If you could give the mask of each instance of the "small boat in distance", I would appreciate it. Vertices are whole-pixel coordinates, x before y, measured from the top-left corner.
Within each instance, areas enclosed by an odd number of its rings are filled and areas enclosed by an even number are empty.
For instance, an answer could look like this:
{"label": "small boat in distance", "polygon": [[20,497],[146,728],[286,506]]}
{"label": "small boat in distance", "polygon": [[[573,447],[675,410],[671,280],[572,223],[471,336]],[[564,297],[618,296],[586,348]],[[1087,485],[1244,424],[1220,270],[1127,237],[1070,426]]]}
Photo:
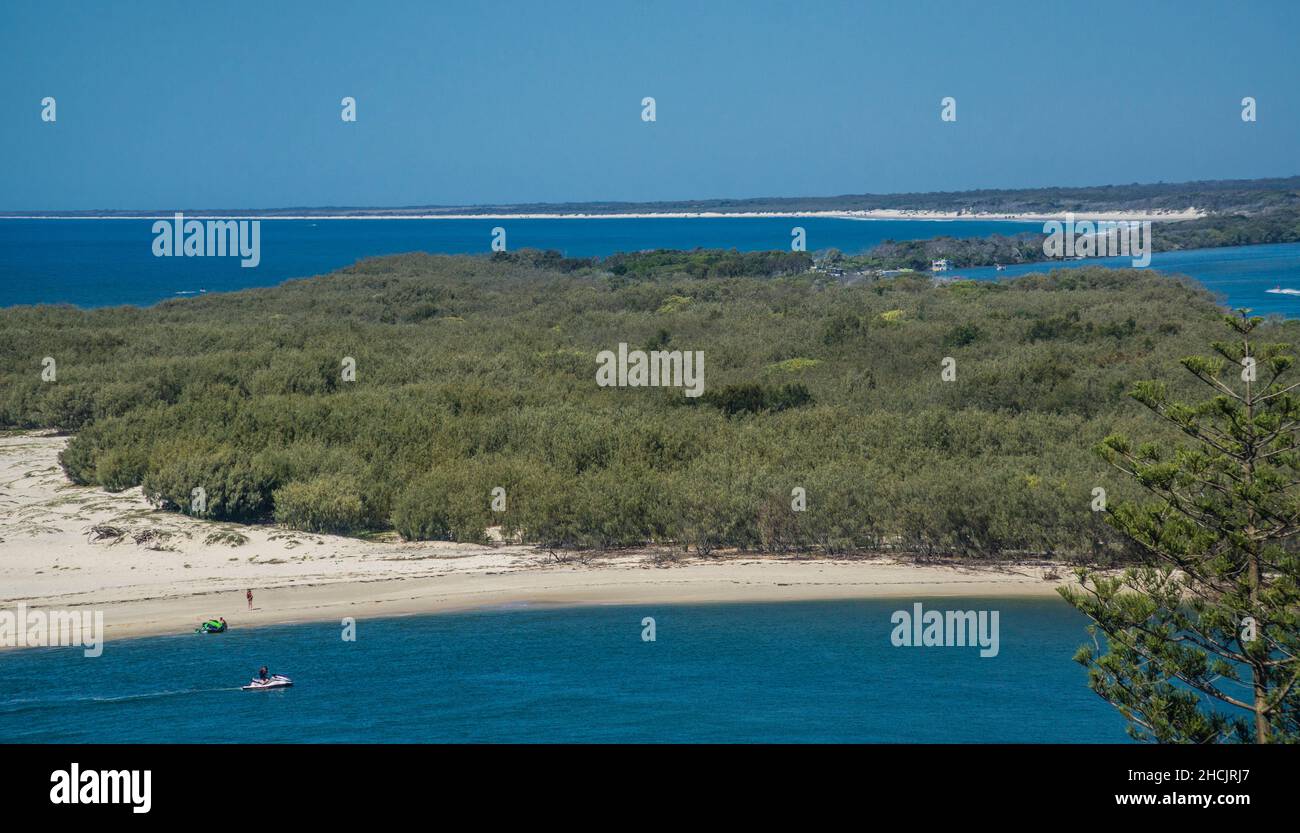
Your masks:
{"label": "small boat in distance", "polygon": [[1267,293],[1276,294],[1282,294],[1300,296],[1300,290],[1289,288],[1281,288],[1281,286],[1266,290]]}

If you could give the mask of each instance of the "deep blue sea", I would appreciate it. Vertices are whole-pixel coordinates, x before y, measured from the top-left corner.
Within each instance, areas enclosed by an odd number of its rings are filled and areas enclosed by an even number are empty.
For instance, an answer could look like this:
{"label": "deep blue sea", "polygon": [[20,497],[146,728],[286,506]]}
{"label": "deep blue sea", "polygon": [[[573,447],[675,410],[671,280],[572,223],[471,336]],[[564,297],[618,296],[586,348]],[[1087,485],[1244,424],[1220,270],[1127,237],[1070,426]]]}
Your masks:
{"label": "deep blue sea", "polygon": [[[357,641],[344,642],[337,623],[232,630],[220,635],[182,635],[107,642],[102,657],[88,659],[76,648],[0,652],[0,742],[618,742],[1113,742],[1126,740],[1122,718],[1087,688],[1086,671],[1070,658],[1086,639],[1084,618],[1061,601],[1012,599],[926,599],[926,608],[1000,611],[999,655],[982,659],[975,648],[895,648],[890,641],[892,611],[911,608],[911,600],[488,610],[357,622]],[[261,664],[295,679],[294,688],[267,692],[239,691]],[[656,641],[642,642],[642,618],[656,618]]]}
{"label": "deep blue sea", "polygon": [[[1042,230],[1042,224],[1006,221],[860,220],[826,218],[710,218],[471,220],[266,220],[261,227],[261,265],[243,269],[234,257],[153,257],[151,220],[0,220],[0,307],[20,304],[69,303],[84,307],[150,304],[199,292],[231,291],[327,273],[367,257],[415,251],[442,253],[484,253],[489,251],[494,226],[506,228],[508,248],[557,249],[569,256],[604,256],[615,252],[659,248],[734,248],[744,251],[789,249],[792,227],[805,227],[809,251],[833,247],[857,254],[884,240],[920,239],[942,235],[972,237]],[[1156,254],[1151,268],[1190,275],[1222,295],[1230,306],[1247,306],[1260,313],[1300,314],[1300,298],[1265,293],[1274,286],[1300,288],[1300,243]],[[1048,267],[1033,265],[996,272],[993,268],[962,270],[961,275],[983,278],[1007,277]],[[1121,258],[1086,261],[1121,266],[1130,264]]]}
{"label": "deep blue sea", "polygon": [[971,237],[1042,229],[1040,224],[999,221],[861,221],[840,219],[763,217],[759,218],[714,218],[465,220],[370,219],[358,220],[264,220],[261,225],[261,263],[246,269],[233,257],[154,257],[152,220],[84,219],[40,220],[0,219],[0,306],[42,303],[69,303],[81,306],[146,305],[204,290],[213,292],[274,285],[288,279],[325,274],[367,257],[417,251],[437,253],[489,253],[494,226],[506,229],[508,248],[555,249],[575,258],[649,249],[735,248],[744,251],[789,249],[794,226],[806,229],[808,250],[835,247],[850,253],[863,251],[887,239],[915,239],[957,233]]}
{"label": "deep blue sea", "polygon": [[261,263],[255,268],[242,268],[235,257],[154,257],[152,220],[0,220],[0,306],[41,303],[69,303],[87,307],[127,304],[145,305],[199,291],[215,292],[274,285],[288,279],[325,274],[367,257],[417,251],[440,253],[489,253],[494,226],[506,228],[508,248],[556,249],[568,256],[584,257],[655,248],[734,248],[745,251],[790,249],[792,227],[806,229],[808,250],[833,247],[852,253],[863,251],[886,239],[914,239],[954,233],[973,236],[1041,230],[1041,224],[995,221],[858,221],[839,218],[766,218],[454,220],[381,219],[369,220],[265,220],[261,226]]}

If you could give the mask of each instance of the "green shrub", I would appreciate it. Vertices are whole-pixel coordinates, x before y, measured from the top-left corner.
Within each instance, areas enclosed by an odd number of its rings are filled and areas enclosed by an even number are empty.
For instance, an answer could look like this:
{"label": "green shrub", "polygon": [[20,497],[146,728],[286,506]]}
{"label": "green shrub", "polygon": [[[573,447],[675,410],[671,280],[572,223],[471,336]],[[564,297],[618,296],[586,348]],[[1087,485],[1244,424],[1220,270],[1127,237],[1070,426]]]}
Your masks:
{"label": "green shrub", "polygon": [[417,478],[395,498],[391,520],[393,526],[406,540],[450,540],[467,543],[487,543],[486,528],[495,524],[491,509],[491,487],[484,485],[474,472],[435,471]]}
{"label": "green shrub", "polygon": [[[274,482],[268,472],[255,469],[246,456],[230,448],[211,450],[192,450],[178,443],[172,443],[151,460],[142,482],[145,497],[157,506],[220,520],[248,522],[263,520],[270,514]],[[196,487],[204,490],[206,508],[201,511],[192,503]]]}
{"label": "green shrub", "polygon": [[107,450],[98,456],[95,465],[95,481],[109,492],[119,492],[140,485],[148,463],[144,453],[133,447],[124,447]]}
{"label": "green shrub", "polygon": [[741,413],[757,414],[766,411],[778,411],[810,404],[813,398],[804,384],[798,383],[775,386],[752,383],[726,385],[706,391],[700,399],[705,403],[718,408],[730,416]]}
{"label": "green shrub", "polygon": [[98,471],[96,461],[97,452],[94,429],[92,428],[71,438],[66,446],[59,454],[59,462],[65,473],[74,484],[84,486],[97,484]]}
{"label": "green shrub", "polygon": [[371,525],[370,517],[356,481],[345,475],[323,475],[305,482],[290,482],[273,492],[275,522],[288,528],[311,532],[341,534],[355,533]]}

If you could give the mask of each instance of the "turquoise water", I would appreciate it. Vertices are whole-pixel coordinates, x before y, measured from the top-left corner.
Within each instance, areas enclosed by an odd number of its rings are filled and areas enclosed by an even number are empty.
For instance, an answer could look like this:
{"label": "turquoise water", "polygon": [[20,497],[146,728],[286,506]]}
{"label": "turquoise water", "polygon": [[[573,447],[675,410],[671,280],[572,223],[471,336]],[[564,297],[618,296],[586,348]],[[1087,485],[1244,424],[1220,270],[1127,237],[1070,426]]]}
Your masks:
{"label": "turquoise water", "polygon": [[[926,608],[1000,611],[1000,649],[997,657],[981,658],[975,648],[903,648],[890,644],[891,612],[911,608],[912,600],[494,610],[358,622],[356,642],[344,642],[335,623],[232,630],[221,636],[186,635],[109,642],[100,658],[85,658],[79,648],[0,652],[0,742],[397,742],[401,741],[754,742],[1124,742],[1123,720],[1086,687],[1086,672],[1069,658],[1086,639],[1083,617],[1060,601],[1011,599],[923,600]],[[262,663],[295,679],[295,688],[273,692],[239,691]],[[642,618],[656,618],[656,641],[642,642]]]}
{"label": "turquoise water", "polygon": [[837,218],[748,218],[556,219],[516,220],[376,220],[262,221],[260,265],[246,269],[231,257],[154,257],[151,220],[0,220],[0,307],[20,304],[69,303],[89,308],[125,304],[146,305],[200,290],[211,292],[275,285],[287,279],[325,274],[367,257],[417,251],[440,253],[488,253],[494,226],[506,228],[508,248],[556,249],[571,257],[603,256],[618,252],[657,248],[735,248],[745,251],[790,249],[792,227],[806,228],[808,250],[835,247],[850,253],[863,251],[886,239],[916,239],[955,233],[973,236],[1041,230],[1041,224],[994,221],[857,221]]}

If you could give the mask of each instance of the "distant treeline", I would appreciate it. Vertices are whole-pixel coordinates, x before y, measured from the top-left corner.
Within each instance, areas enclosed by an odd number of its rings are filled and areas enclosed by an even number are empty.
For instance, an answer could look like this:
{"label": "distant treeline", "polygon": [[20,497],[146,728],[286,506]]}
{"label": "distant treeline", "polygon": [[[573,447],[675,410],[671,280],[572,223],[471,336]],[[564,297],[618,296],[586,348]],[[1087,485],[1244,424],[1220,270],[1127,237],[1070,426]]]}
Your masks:
{"label": "distant treeline", "polygon": [[[207,517],[343,533],[393,529],[409,539],[486,540],[489,528],[547,547],[608,548],[652,544],[707,553],[726,547],[816,553],[887,551],[989,557],[1040,554],[1094,561],[1126,558],[1126,547],[1090,508],[1095,486],[1123,498],[1136,487],[1108,470],[1092,450],[1108,433],[1172,437],[1124,394],[1138,379],[1167,378],[1177,393],[1185,375],[1177,361],[1220,337],[1217,309],[1201,288],[1156,273],[1078,268],[1002,282],[933,284],[910,277],[847,285],[819,273],[785,274],[798,260],[780,253],[660,252],[579,263],[540,252],[487,257],[409,255],[364,261],[333,275],[268,288],[170,301],[148,308],[15,307],[0,311],[0,427],[53,428],[75,434],[60,461],[71,480],[116,491],[138,486],[159,507],[189,512],[194,488],[205,489]],[[703,350],[706,395],[689,399],[673,388],[601,388],[595,383],[596,353],[622,343],[654,350]],[[1276,323],[1281,340],[1300,336],[1300,323]],[[46,356],[55,360],[57,380],[42,381]],[[955,360],[956,381],[940,378],[947,357]],[[496,488],[505,489],[504,512],[491,507]],[[355,360],[355,382],[343,378],[347,358]],[[806,495],[806,510],[793,511],[797,489]]]}
{"label": "distant treeline", "polygon": [[[647,203],[601,203],[556,207],[552,210],[579,210],[591,213],[613,213],[635,211],[691,212],[740,212],[909,210],[999,214],[1128,211],[1179,211],[1194,207],[1213,214],[1233,212],[1255,213],[1277,209],[1300,207],[1300,176],[1282,178],[1074,187],[1054,187],[1015,189],[988,189],[953,192],[918,192],[881,195],[871,194],[818,197],[729,199]],[[543,209],[530,206],[529,211]]]}
{"label": "distant treeline", "polygon": [[[453,214],[522,214],[545,213],[588,214],[718,212],[725,213],[831,211],[903,210],[981,213],[1035,213],[1184,210],[1192,206],[1211,213],[1256,212],[1300,207],[1300,176],[1247,180],[1227,180],[1098,186],[974,190],[970,191],[843,195],[823,197],[769,197],[641,202],[526,203],[467,206],[412,206],[396,208],[328,207],[232,210],[194,206],[185,208],[191,214],[318,216],[345,214],[384,216]],[[120,216],[171,212],[174,208],[103,211],[39,212],[69,216]]]}
{"label": "distant treeline", "polygon": [[[955,268],[964,268],[1047,261],[1043,248],[1044,235],[1037,231],[1012,236],[1000,235],[978,238],[943,237],[904,241],[886,241],[859,255],[847,256],[836,250],[823,252],[820,259],[827,264],[846,269],[873,270],[911,269],[928,270],[935,259],[948,259]],[[1262,214],[1233,214],[1173,222],[1152,222],[1152,251],[1157,252],[1219,247],[1300,242],[1300,207],[1273,210]]]}
{"label": "distant treeline", "polygon": [[641,280],[669,277],[712,278],[737,277],[771,277],[802,274],[813,266],[813,257],[805,252],[762,251],[757,252],[711,249],[677,250],[660,249],[629,253],[617,253],[607,257],[569,258],[554,250],[525,249],[493,253],[490,257],[493,263],[529,266],[533,268],[569,273],[581,270],[602,270],[620,279]]}

